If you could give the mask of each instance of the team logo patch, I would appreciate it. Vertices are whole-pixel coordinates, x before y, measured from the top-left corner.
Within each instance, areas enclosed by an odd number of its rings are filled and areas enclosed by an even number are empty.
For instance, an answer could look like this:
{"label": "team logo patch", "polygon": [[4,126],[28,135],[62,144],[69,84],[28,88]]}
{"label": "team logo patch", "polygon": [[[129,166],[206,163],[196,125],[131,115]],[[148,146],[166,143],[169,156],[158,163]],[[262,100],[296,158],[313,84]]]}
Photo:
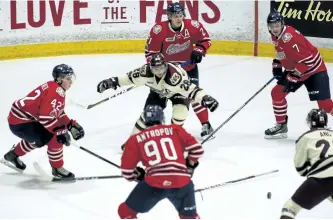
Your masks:
{"label": "team logo patch", "polygon": [[160,33],[162,29],[161,25],[155,25],[153,28],[153,32],[156,34]]}
{"label": "team logo patch", "polygon": [[191,22],[192,26],[196,27],[197,29],[199,26],[199,22],[195,20],[192,20]]}
{"label": "team logo patch", "polygon": [[286,43],[290,41],[292,37],[293,36],[289,33],[285,33],[282,37],[283,42]]}
{"label": "team logo patch", "polygon": [[182,78],[180,74],[176,72],[174,73],[173,74],[170,79],[170,81],[173,85],[177,85],[181,80]]}
{"label": "team logo patch", "polygon": [[65,97],[65,93],[64,90],[60,87],[59,86],[56,90],[56,91],[61,97]]}

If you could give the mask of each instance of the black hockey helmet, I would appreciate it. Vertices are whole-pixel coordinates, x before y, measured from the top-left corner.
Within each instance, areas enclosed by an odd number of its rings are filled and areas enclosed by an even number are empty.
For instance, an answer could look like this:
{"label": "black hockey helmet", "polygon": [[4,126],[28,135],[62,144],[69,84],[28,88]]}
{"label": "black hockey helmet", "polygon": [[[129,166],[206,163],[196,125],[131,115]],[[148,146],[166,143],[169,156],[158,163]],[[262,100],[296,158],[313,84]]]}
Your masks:
{"label": "black hockey helmet", "polygon": [[159,77],[163,76],[166,72],[167,68],[167,63],[166,65],[165,59],[162,53],[156,53],[152,55],[149,64],[150,68],[153,74],[157,75]]}
{"label": "black hockey helmet", "polygon": [[72,67],[68,66],[70,65],[64,64],[58,64],[60,65],[56,65],[53,69],[52,75],[55,81],[57,81],[57,79],[66,77],[67,76],[73,76],[75,77],[74,71],[73,71]]}
{"label": "black hockey helmet", "polygon": [[168,16],[172,16],[174,14],[182,13],[184,16],[185,18],[185,10],[183,6],[178,2],[176,2],[169,4],[167,7],[167,14]]}
{"label": "black hockey helmet", "polygon": [[272,13],[271,11],[267,17],[267,25],[272,24],[270,23],[275,23],[280,22],[283,26],[284,24],[284,20],[283,16],[277,11],[275,9]]}
{"label": "black hockey helmet", "polygon": [[147,105],[144,110],[144,121],[147,126],[152,126],[158,124],[163,124],[165,119],[164,114],[162,107],[161,107],[157,105]]}
{"label": "black hockey helmet", "polygon": [[306,121],[310,129],[315,128],[322,128],[327,126],[328,117],[326,112],[324,110],[320,109],[313,109],[308,113]]}

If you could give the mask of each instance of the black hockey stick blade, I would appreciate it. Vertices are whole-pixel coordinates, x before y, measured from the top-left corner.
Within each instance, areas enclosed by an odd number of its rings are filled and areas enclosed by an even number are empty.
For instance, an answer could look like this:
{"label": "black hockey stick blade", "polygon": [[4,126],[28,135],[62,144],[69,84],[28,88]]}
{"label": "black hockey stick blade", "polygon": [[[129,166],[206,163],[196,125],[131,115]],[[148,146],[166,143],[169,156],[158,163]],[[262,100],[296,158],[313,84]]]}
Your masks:
{"label": "black hockey stick blade", "polygon": [[204,144],[206,142],[220,129],[235,116],[239,112],[254,98],[264,89],[276,78],[274,77],[273,77],[266,83],[251,97],[240,107],[219,126],[209,135],[203,140],[201,144]]}
{"label": "black hockey stick blade", "polygon": [[75,146],[75,147],[80,149],[96,157],[101,160],[102,160],[107,163],[112,165],[113,166],[117,167],[115,168],[120,168],[120,166],[105,158],[91,151],[90,150],[83,147],[74,142],[71,142],[71,145]]}

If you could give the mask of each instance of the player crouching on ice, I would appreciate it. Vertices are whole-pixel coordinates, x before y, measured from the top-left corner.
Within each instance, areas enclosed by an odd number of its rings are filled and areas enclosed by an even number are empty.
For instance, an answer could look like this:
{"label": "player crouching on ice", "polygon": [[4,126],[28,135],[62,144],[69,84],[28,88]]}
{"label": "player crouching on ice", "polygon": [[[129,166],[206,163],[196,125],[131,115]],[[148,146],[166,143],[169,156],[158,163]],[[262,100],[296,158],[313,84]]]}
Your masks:
{"label": "player crouching on ice", "polygon": [[[271,92],[273,108],[277,124],[273,127],[266,130],[265,135],[266,138],[286,138],[288,130],[287,125],[288,120],[287,111],[287,103],[286,96],[291,92],[296,92],[304,84],[308,92],[310,101],[317,101],[319,108],[332,115],[333,105],[331,98],[328,73],[324,62],[317,48],[312,45],[301,33],[290,26],[284,24],[284,20],[280,13],[276,12],[271,12],[267,18],[267,23],[277,54],[276,59],[273,60],[273,75],[278,79],[277,84],[272,90]],[[284,66],[284,72],[282,69]]]}
{"label": "player crouching on ice", "polygon": [[[101,93],[110,88],[115,90],[119,87],[134,84],[140,86],[144,85],[148,86],[151,90],[146,100],[145,107],[148,105],[157,105],[165,109],[168,98],[172,103],[173,109],[171,122],[182,126],[188,115],[189,107],[191,100],[201,103],[201,105],[208,108],[212,112],[216,110],[219,104],[217,100],[205,93],[203,89],[200,88],[196,85],[190,82],[188,75],[185,70],[178,65],[164,60],[164,56],[160,53],[152,54],[149,64],[146,64],[129,72],[125,75],[120,77],[111,77],[110,79],[106,79],[100,82],[97,87],[97,91]],[[144,130],[146,126],[143,112],[137,121],[133,130],[132,135]]]}
{"label": "player crouching on ice", "polygon": [[333,131],[326,128],[327,124],[327,113],[321,109],[313,109],[308,113],[307,122],[310,130],[300,136],[296,142],[296,151],[294,159],[294,164],[297,171],[300,175],[307,178],[288,201],[284,204],[280,219],[294,219],[302,208],[310,210],[326,199],[333,202],[332,195],[333,197],[333,150],[332,146],[333,140]]}
{"label": "player crouching on ice", "polygon": [[[148,63],[149,62],[151,55],[160,51],[164,56],[166,61],[183,63],[184,62],[190,60],[191,64],[183,66],[183,69],[188,73],[190,82],[198,86],[199,86],[199,74],[198,63],[201,63],[202,59],[210,48],[212,43],[209,34],[203,25],[199,21],[185,18],[185,9],[178,1],[167,5],[167,20],[158,22],[151,28],[148,39],[147,38],[145,49],[145,55]],[[191,105],[195,114],[200,121],[202,125],[201,137],[205,138],[213,132],[213,129],[209,121],[208,109],[201,105],[201,103],[194,100],[192,100]]]}
{"label": "player crouching on ice", "polygon": [[71,139],[68,130],[74,139],[78,140],[84,137],[84,130],[76,121],[69,119],[64,111],[65,105],[65,93],[72,85],[75,75],[72,68],[65,64],[61,64],[54,67],[52,74],[54,81],[49,81],[39,86],[31,92],[25,97],[13,102],[8,118],[9,127],[12,133],[21,139],[9,152],[5,154],[1,162],[10,167],[20,172],[26,169],[26,165],[21,161],[19,157],[23,156],[34,149],[43,147],[45,145],[49,146],[47,152],[52,170],[52,176],[59,178],[75,178],[74,174],[63,168],[63,145],[69,146]]}
{"label": "player crouching on ice", "polygon": [[[147,105],[143,114],[145,123],[147,127],[144,131],[130,137],[125,144],[125,149],[121,159],[121,170],[123,177],[130,181],[137,181],[138,183],[128,197],[125,202],[121,203],[118,209],[118,214],[121,219],[132,219],[137,218],[137,213],[147,213],[160,201],[167,198],[173,205],[178,212],[180,219],[199,219],[196,207],[194,185],[191,179],[195,168],[199,165],[198,159],[203,156],[204,151],[201,145],[197,142],[195,138],[185,131],[181,126],[173,124],[169,125],[163,125],[164,121],[164,115],[162,107],[155,105]],[[145,166],[146,170],[136,165],[140,162]],[[188,156],[185,160],[184,152],[188,152]]]}

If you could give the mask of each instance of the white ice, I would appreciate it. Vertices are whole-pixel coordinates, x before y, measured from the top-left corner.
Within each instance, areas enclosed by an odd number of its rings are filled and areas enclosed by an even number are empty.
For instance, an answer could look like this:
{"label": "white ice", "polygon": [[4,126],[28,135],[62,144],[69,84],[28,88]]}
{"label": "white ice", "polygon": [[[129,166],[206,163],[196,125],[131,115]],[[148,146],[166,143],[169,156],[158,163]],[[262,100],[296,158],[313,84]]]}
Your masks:
{"label": "white ice", "polygon": [[[274,125],[274,117],[271,104],[270,91],[276,82],[273,82],[231,120],[217,132],[215,139],[204,144],[205,154],[193,178],[196,188],[204,187],[272,170],[279,169],[279,173],[255,180],[243,182],[202,192],[203,200],[198,193],[196,197],[198,212],[202,218],[237,219],[241,218],[264,219],[279,218],[280,211],[284,203],[294,192],[304,179],[299,177],[293,166],[294,143],[298,136],[308,129],[304,119],[311,108],[317,106],[315,102],[310,102],[305,88],[301,88],[297,93],[288,96],[289,110],[289,138],[284,140],[265,140],[263,136],[264,130]],[[40,180],[31,163],[38,161],[49,173],[50,169],[45,148],[40,148],[21,158],[28,165],[24,174],[19,174],[4,166],[0,165],[0,218],[22,218],[111,219],[118,218],[117,211],[118,205],[125,200],[135,184],[128,182],[123,179],[84,181],[68,184],[46,183]],[[96,86],[99,81],[111,76],[121,75],[145,62],[142,55],[118,55],[107,55],[67,56],[49,58],[27,59],[0,62],[0,68],[2,76],[0,120],[1,154],[5,154],[18,140],[8,129],[7,116],[13,101],[24,96],[35,87],[50,79],[52,68],[58,63],[67,63],[73,67],[77,76],[77,80],[68,95],[71,99],[84,104],[89,104],[114,93],[110,90],[101,95],[96,92]],[[263,58],[208,55],[200,65],[201,86],[210,94],[219,100],[220,106],[216,112],[210,114],[210,120],[215,128],[223,122],[271,78],[271,58]],[[67,107],[68,115],[77,120],[86,129],[86,137],[78,142],[83,146],[103,156],[116,163],[120,163],[120,146],[127,138],[142,109],[148,92],[148,88],[138,88],[90,110],[84,110],[69,103]],[[104,175],[116,175],[121,174],[118,169],[76,148],[66,147],[64,153],[65,167],[79,176]],[[167,201],[162,201],[150,212],[137,217],[148,219],[177,219],[177,213]],[[333,218],[333,204],[325,200],[322,204],[310,211],[302,210],[298,218]],[[185,126],[192,134],[198,137],[202,128],[192,109]],[[328,65],[329,73],[333,73],[333,64]],[[272,192],[271,200],[266,199],[267,192]],[[167,110],[167,118],[170,118],[170,104]]]}

